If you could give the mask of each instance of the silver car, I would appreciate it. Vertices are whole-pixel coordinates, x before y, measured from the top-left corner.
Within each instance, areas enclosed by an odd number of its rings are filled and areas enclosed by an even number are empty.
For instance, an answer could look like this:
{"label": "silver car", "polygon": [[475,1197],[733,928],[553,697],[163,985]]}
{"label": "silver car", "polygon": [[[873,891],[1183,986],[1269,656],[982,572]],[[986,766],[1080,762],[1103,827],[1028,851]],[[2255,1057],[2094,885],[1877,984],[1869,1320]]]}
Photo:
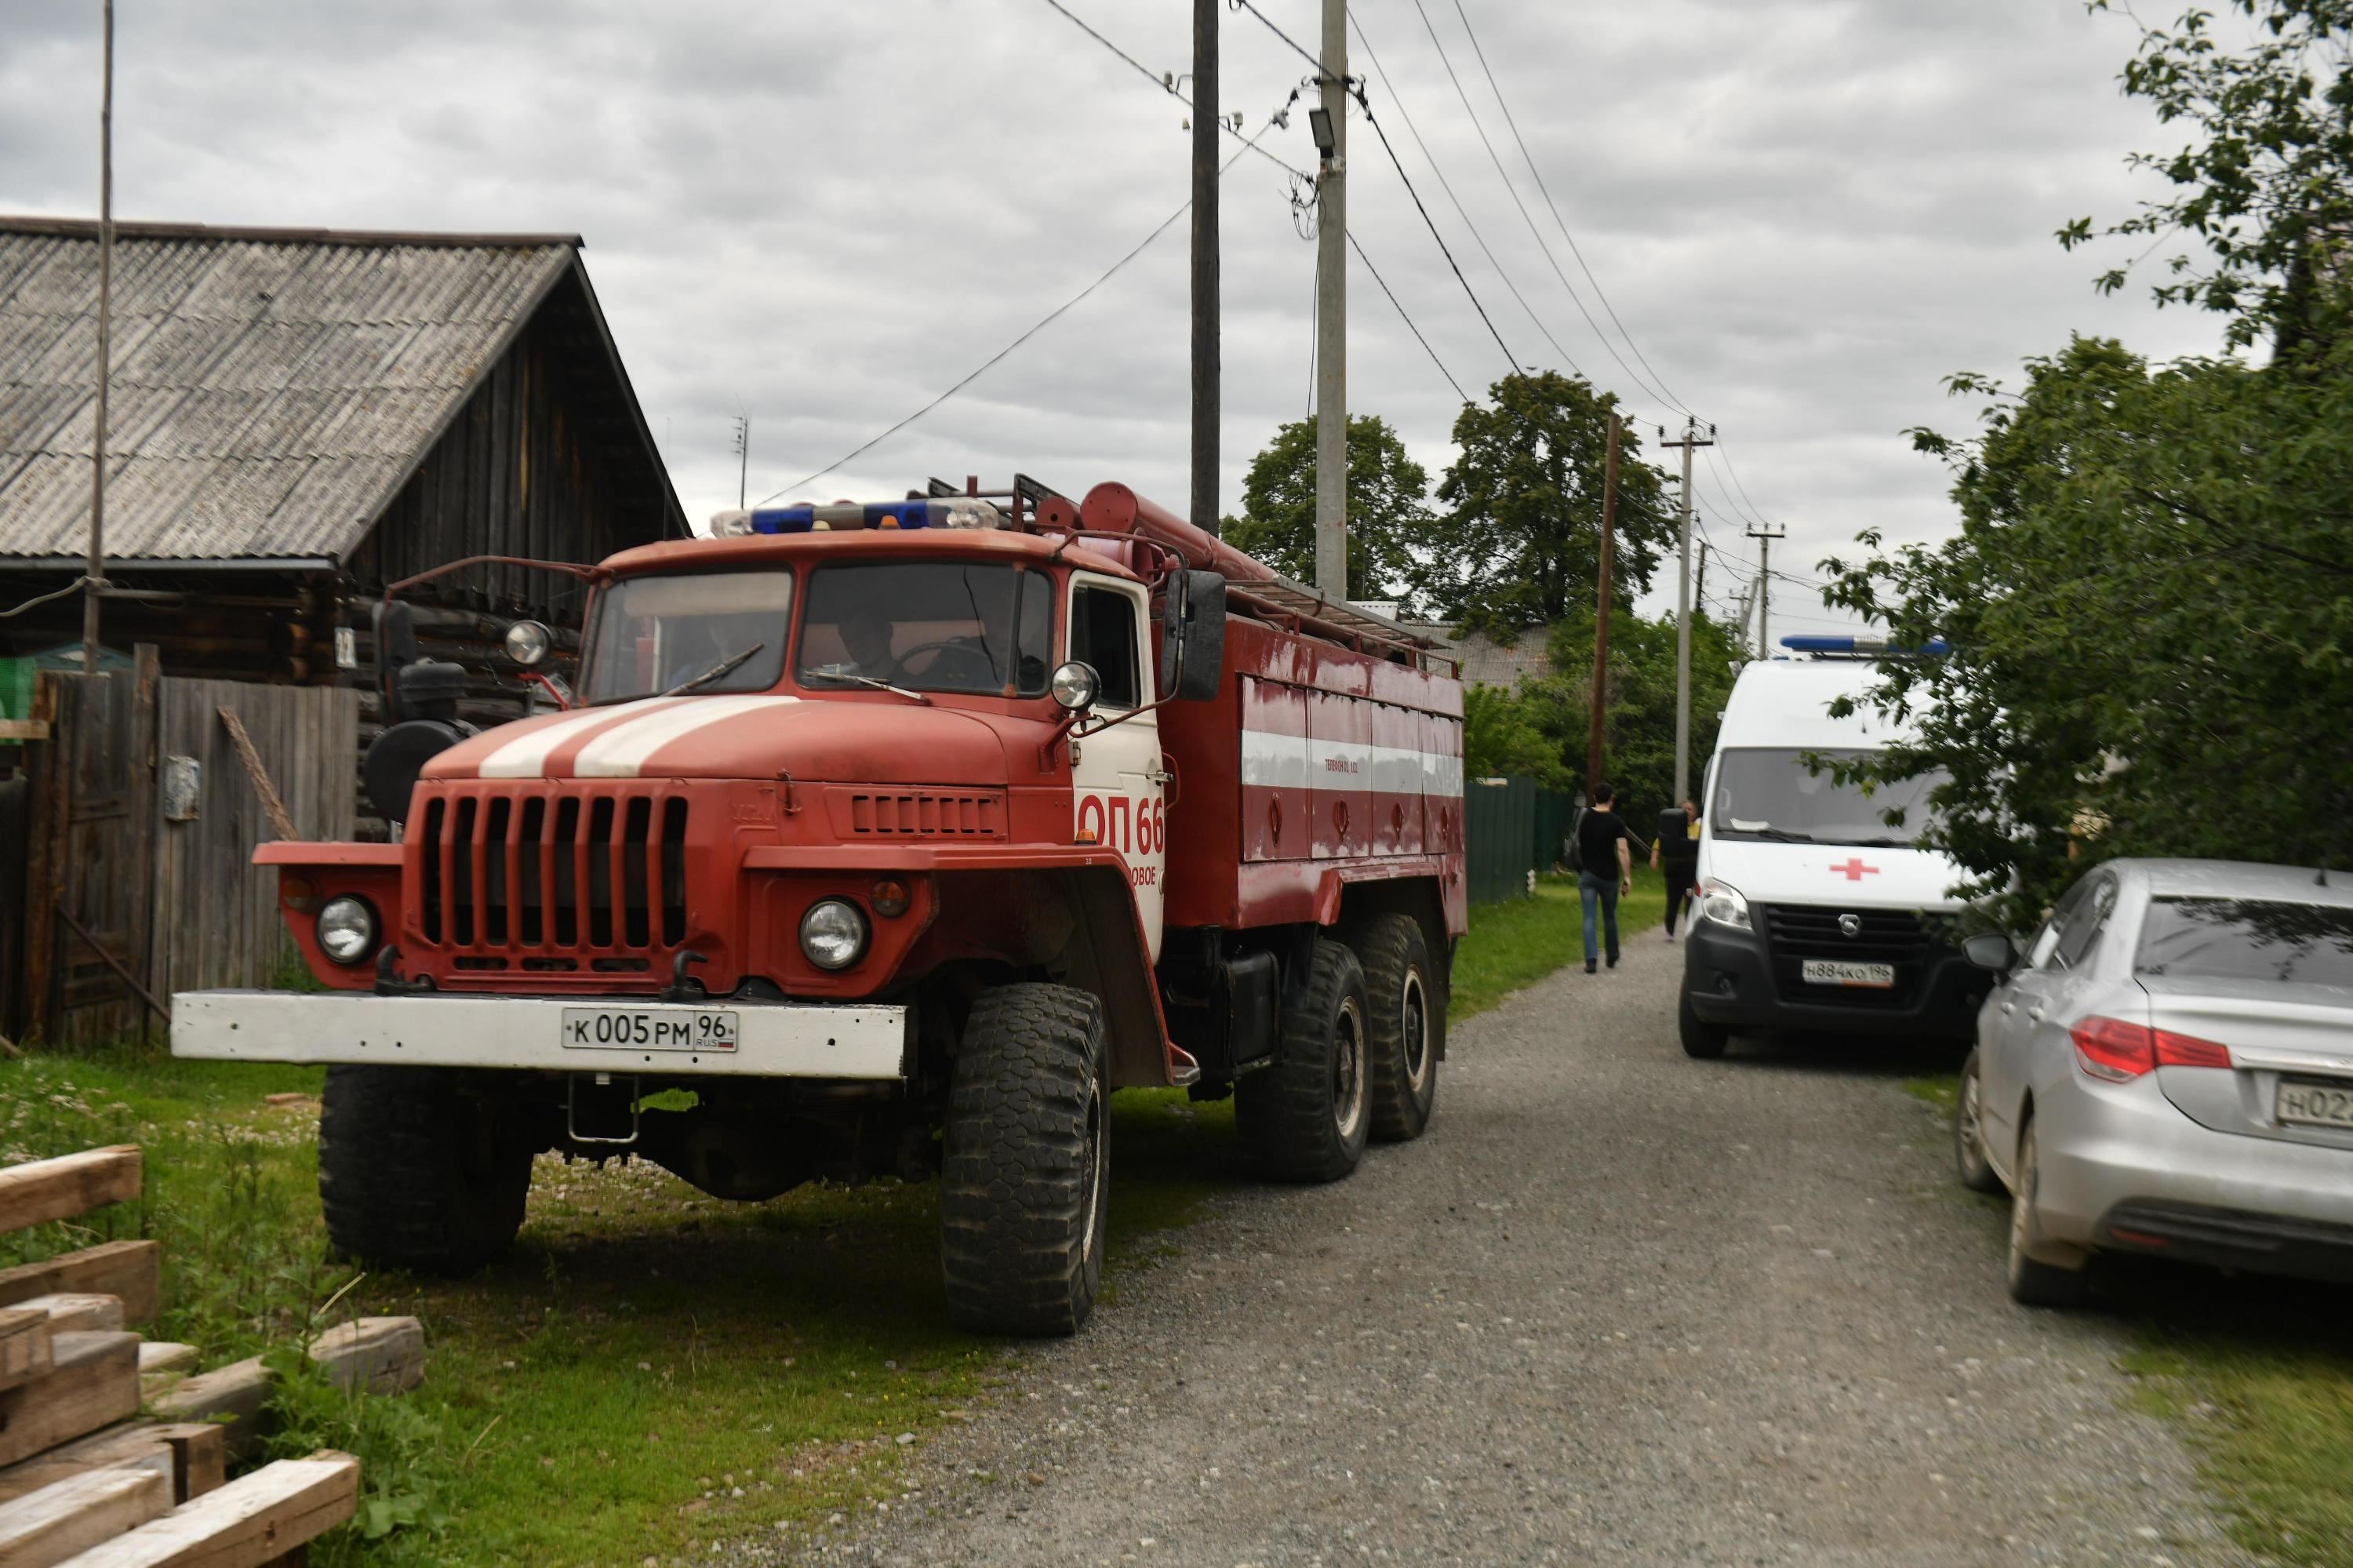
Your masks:
{"label": "silver car", "polygon": [[2071,1306],[2084,1296],[2085,1265],[2095,1252],[2133,1253],[2233,1268],[2353,1281],[2353,874],[2228,862],[2119,860],[2100,866],[2071,889],[2021,955],[2000,935],[1971,938],[1968,957],[2002,976],[1979,1012],[1977,1044],[1964,1065],[1955,1120],[1956,1164],[1966,1186],[2012,1194],[2008,1269],[2010,1294],[2027,1305]]}

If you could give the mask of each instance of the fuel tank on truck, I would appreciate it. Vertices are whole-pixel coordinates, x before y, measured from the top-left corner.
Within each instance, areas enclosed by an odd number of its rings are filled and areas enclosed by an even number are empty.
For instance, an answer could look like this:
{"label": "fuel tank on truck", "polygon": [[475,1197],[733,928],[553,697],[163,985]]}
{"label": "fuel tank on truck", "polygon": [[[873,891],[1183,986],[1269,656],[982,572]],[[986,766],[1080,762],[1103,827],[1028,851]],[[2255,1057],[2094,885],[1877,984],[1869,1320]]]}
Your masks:
{"label": "fuel tank on truck", "polygon": [[635,778],[776,779],[917,784],[950,780],[967,785],[1005,785],[1008,780],[1008,753],[1023,737],[1000,731],[1038,731],[1027,739],[1032,755],[1043,728],[1032,721],[969,714],[882,694],[872,699],[809,701],[780,694],[653,698],[533,717],[488,731],[435,757],[423,771],[425,779]]}

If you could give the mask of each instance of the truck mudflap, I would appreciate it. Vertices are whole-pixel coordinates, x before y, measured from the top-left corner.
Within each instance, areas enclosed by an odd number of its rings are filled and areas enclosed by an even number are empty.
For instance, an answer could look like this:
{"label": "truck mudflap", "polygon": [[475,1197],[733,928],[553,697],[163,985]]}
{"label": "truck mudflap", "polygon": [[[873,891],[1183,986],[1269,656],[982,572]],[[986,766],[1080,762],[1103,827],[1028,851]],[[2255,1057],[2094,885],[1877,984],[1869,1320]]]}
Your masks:
{"label": "truck mudflap", "polygon": [[170,1049],[177,1057],[299,1064],[353,1064],[556,1072],[589,1071],[864,1080],[903,1080],[911,1051],[910,1009],[902,1005],[707,1001],[684,1003],[615,999],[442,995],[404,997],[218,989],[178,993],[174,999]]}

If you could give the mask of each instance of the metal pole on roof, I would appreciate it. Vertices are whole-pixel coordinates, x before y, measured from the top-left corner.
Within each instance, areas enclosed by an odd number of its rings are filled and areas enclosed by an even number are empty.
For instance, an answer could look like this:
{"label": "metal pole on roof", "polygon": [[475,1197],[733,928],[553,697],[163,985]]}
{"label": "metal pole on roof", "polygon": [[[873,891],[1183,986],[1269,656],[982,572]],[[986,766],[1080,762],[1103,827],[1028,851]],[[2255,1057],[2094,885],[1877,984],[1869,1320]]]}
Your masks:
{"label": "metal pole on roof", "polygon": [[111,278],[113,235],[111,217],[111,128],[113,79],[113,0],[103,0],[103,23],[100,222],[99,227],[100,272],[97,334],[98,374],[94,416],[92,492],[88,555],[84,588],[83,648],[85,673],[94,674],[100,670],[100,596],[105,585],[103,537],[109,387],[111,366]]}

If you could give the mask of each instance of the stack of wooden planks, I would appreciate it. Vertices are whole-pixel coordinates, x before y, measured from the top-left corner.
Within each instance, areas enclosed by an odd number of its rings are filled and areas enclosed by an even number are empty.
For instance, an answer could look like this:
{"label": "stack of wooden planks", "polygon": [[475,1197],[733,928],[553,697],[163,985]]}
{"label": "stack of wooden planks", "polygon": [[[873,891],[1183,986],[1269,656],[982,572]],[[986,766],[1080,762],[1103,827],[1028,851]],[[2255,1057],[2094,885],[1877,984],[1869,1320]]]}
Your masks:
{"label": "stack of wooden planks", "polygon": [[[228,1481],[233,1434],[251,1431],[253,1415],[222,1425],[201,1399],[187,1404],[200,1419],[141,1418],[142,1402],[191,1415],[164,1403],[198,1379],[173,1375],[194,1361],[189,1348],[146,1342],[135,1330],[158,1312],[158,1245],[151,1241],[110,1243],[0,1273],[0,1568],[262,1568],[264,1564],[301,1563],[305,1542],[353,1515],[357,1502],[358,1462],[344,1454],[278,1461]],[[128,1145],[0,1169],[0,1233],[78,1215],[137,1197],[142,1187],[141,1150]],[[361,1320],[344,1337],[374,1347],[375,1356],[359,1376],[382,1386],[397,1358],[383,1348],[395,1335]]]}

